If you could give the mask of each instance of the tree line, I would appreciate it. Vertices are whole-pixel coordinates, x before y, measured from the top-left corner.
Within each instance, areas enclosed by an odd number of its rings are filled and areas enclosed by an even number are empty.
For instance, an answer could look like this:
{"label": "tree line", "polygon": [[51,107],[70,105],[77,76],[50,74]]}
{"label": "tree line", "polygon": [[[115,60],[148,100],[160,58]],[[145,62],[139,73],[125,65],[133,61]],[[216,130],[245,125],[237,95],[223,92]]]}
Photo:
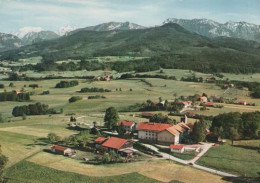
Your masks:
{"label": "tree line", "polygon": [[30,96],[29,93],[18,93],[18,94],[14,92],[2,92],[4,93],[0,93],[0,101],[28,101],[30,100]]}
{"label": "tree line", "polygon": [[80,91],[80,93],[95,92],[111,92],[111,90],[107,89],[92,87],[93,88],[89,88],[85,87],[87,88],[82,88]]}
{"label": "tree line", "polygon": [[48,105],[39,103],[34,103],[36,104],[32,104],[21,106],[17,106],[13,108],[12,115],[16,117],[18,116],[31,115],[38,115],[53,114],[57,114],[58,112],[53,109],[49,109]]}
{"label": "tree line", "polygon": [[55,88],[65,88],[77,86],[79,83],[77,80],[72,80],[70,81],[60,81],[60,82],[56,84]]}

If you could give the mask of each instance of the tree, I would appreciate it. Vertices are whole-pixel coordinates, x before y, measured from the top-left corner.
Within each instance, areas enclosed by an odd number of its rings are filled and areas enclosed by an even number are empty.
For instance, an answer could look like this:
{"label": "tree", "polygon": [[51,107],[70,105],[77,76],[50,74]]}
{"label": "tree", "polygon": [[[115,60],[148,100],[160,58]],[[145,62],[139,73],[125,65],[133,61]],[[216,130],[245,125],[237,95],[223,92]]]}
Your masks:
{"label": "tree", "polygon": [[113,127],[117,126],[118,120],[119,122],[119,117],[117,111],[114,107],[110,107],[106,110],[104,118],[105,125],[108,129],[112,129]]}
{"label": "tree", "polygon": [[47,137],[48,141],[51,143],[56,143],[62,139],[57,135],[54,133],[49,133]]}
{"label": "tree", "polygon": [[162,97],[157,98],[159,99],[159,102],[162,102]]}
{"label": "tree", "polygon": [[176,100],[178,95],[176,94],[178,93],[174,93],[173,95],[175,98],[175,102]]}
{"label": "tree", "polygon": [[230,130],[230,138],[232,141],[232,146],[234,141],[235,140],[239,139],[239,135],[238,130],[233,127],[231,127]]}
{"label": "tree", "polygon": [[3,171],[6,164],[8,160],[8,158],[2,154],[1,148],[1,144],[0,146],[0,182],[4,181],[3,180],[4,172]]}
{"label": "tree", "polygon": [[192,138],[196,144],[197,143],[205,140],[206,134],[205,135],[206,127],[206,126],[203,120],[202,120],[198,122],[195,122],[192,133]]}
{"label": "tree", "polygon": [[14,87],[14,84],[11,82],[9,85],[9,87]]}
{"label": "tree", "polygon": [[1,112],[0,114],[0,123],[4,123],[4,117],[3,119]]}
{"label": "tree", "polygon": [[117,127],[117,131],[120,136],[124,135],[126,132],[125,128],[124,128],[123,124],[121,124]]}

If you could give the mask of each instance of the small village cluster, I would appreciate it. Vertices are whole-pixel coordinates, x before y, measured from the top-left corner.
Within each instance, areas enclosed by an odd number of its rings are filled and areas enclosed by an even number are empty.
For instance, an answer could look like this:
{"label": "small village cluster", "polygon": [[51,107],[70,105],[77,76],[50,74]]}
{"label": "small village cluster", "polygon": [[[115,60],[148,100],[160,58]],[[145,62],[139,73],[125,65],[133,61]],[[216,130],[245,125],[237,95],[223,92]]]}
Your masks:
{"label": "small village cluster", "polygon": [[[132,133],[135,134],[135,139],[128,140],[126,139],[115,137],[106,137],[100,136],[94,140],[95,148],[95,152],[98,154],[103,154],[107,152],[113,151],[119,154],[123,157],[128,157],[133,155],[137,150],[133,148],[133,144],[137,141],[152,144],[159,144],[170,147],[171,152],[183,153],[185,149],[185,145],[179,144],[183,138],[191,132],[193,124],[188,123],[188,119],[186,115],[180,118],[180,122],[175,125],[169,124],[149,122],[142,122],[138,123],[138,124],[131,120],[120,120],[118,124],[122,126],[125,130],[125,133],[128,134]],[[58,154],[61,154],[65,156],[72,156],[75,152],[70,148],[65,147],[58,145],[52,145],[51,148],[51,152]],[[155,114],[151,113],[145,112],[141,114],[144,117],[151,117]],[[194,148],[189,148],[189,150],[199,150]],[[137,131],[137,134],[133,133]]]}

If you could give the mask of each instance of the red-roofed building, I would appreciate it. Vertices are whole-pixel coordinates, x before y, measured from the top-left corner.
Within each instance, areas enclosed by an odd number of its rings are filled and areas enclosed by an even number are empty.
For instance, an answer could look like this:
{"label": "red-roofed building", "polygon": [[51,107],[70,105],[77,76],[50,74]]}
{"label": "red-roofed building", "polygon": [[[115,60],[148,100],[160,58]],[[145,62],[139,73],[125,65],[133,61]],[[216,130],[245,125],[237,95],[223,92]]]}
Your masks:
{"label": "red-roofed building", "polygon": [[146,112],[142,112],[141,115],[143,118],[148,118],[148,119],[154,116],[156,114]]}
{"label": "red-roofed building", "polygon": [[216,104],[215,104],[211,102],[208,102],[204,103],[205,106],[210,107],[216,107]]}
{"label": "red-roofed building", "polygon": [[127,133],[128,132],[133,132],[131,131],[135,130],[135,125],[136,125],[134,121],[124,120],[120,120],[118,125],[121,126],[119,125],[123,125],[123,126]]}
{"label": "red-roofed building", "polygon": [[146,122],[142,122],[137,125],[138,134],[138,138],[141,140],[148,141],[156,143],[165,144],[178,144],[183,135],[188,134],[190,129],[186,124],[182,122],[175,125],[159,123]]}
{"label": "red-roofed building", "polygon": [[72,155],[72,150],[69,148],[57,145],[53,145],[52,147],[51,145],[51,152],[58,154],[65,155],[63,156],[68,156]]}
{"label": "red-roofed building", "polygon": [[247,105],[246,101],[239,101],[238,104],[243,105]]}
{"label": "red-roofed building", "polygon": [[133,143],[125,139],[114,137],[107,138],[103,137],[98,137],[95,141],[97,150],[100,150],[104,152],[114,151],[122,155],[127,156],[132,155],[135,151],[133,148]]}
{"label": "red-roofed building", "polygon": [[183,153],[185,148],[184,147],[183,145],[177,145],[171,144],[170,146],[171,152],[182,153]]}
{"label": "red-roofed building", "polygon": [[186,108],[193,106],[191,105],[192,103],[192,101],[180,101],[176,102],[179,104],[183,104],[185,109]]}
{"label": "red-roofed building", "polygon": [[199,100],[201,103],[205,103],[208,102],[208,101],[207,97],[203,96],[201,96],[200,95]]}

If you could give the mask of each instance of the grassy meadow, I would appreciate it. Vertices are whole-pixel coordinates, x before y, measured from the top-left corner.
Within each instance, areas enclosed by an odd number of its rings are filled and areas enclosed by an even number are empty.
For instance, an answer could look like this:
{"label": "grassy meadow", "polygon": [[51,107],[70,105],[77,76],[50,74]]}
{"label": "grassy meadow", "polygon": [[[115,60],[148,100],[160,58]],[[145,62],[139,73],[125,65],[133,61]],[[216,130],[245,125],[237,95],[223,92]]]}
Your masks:
{"label": "grassy meadow", "polygon": [[246,141],[235,141],[233,146],[232,146],[229,141],[227,144],[214,147],[212,147],[200,160],[199,158],[198,164],[215,169],[224,171],[238,175],[248,177],[259,177],[260,163],[260,140],[252,140],[248,141],[244,140]]}
{"label": "grassy meadow", "polygon": [[[155,161],[147,160],[134,163],[98,166],[85,164],[81,161],[61,156],[58,156],[44,152],[43,149],[48,147],[48,144],[41,143],[40,139],[45,138],[49,132],[53,132],[62,137],[67,137],[78,132],[68,129],[67,127],[71,114],[75,114],[78,122],[85,122],[92,125],[94,120],[99,125],[103,125],[104,113],[108,107],[113,106],[119,111],[119,115],[121,119],[135,120],[136,122],[147,121],[146,119],[139,117],[140,112],[126,112],[128,107],[137,103],[142,103],[149,99],[157,103],[159,96],[163,99],[174,99],[174,92],[178,97],[206,93],[210,95],[242,99],[256,103],[256,106],[244,106],[225,104],[223,108],[209,108],[205,111],[194,111],[195,113],[209,115],[216,115],[220,113],[235,111],[239,112],[260,110],[260,99],[250,99],[248,90],[239,90],[234,88],[226,92],[214,84],[202,83],[186,82],[153,78],[145,78],[146,83],[135,77],[134,79],[105,81],[97,81],[91,82],[85,79],[76,79],[80,82],[78,86],[66,88],[55,88],[56,84],[62,80],[56,79],[33,81],[12,81],[15,87],[9,87],[10,81],[0,81],[0,84],[5,84],[5,89],[0,89],[1,92],[24,88],[26,92],[34,92],[31,96],[31,101],[25,102],[0,102],[0,112],[6,120],[6,123],[0,123],[0,143],[2,147],[3,154],[9,158],[6,171],[9,182],[128,182],[174,182],[178,181],[183,182],[213,182],[211,183],[223,182],[220,176],[215,175],[187,166],[180,165],[170,161],[157,160]],[[235,142],[240,144],[234,146],[226,145],[214,147],[200,160],[200,164],[232,173],[243,175],[257,176],[256,171],[259,167],[259,155],[255,149],[260,141],[255,141],[254,143],[245,145],[244,142]],[[63,113],[54,115],[27,116],[25,120],[21,117],[12,117],[12,109],[16,106],[28,105],[28,104],[39,102],[49,105],[49,108],[54,108],[58,110],[63,109]],[[68,72],[55,73],[66,77],[98,75],[105,75],[105,71],[74,71]],[[174,75],[178,79],[182,77],[190,76],[192,72],[185,70],[165,69],[163,74]],[[77,93],[83,87],[94,87],[108,89],[112,92],[98,93]],[[55,74],[54,72],[43,72],[39,73],[27,71],[27,75],[31,77],[40,77]],[[69,104],[68,99],[73,96],[80,96],[84,99]],[[93,95],[102,95],[107,98],[95,99],[87,99]],[[196,73],[196,77],[211,77],[209,74]],[[27,86],[30,84],[38,84],[39,88],[32,89]],[[42,95],[41,93],[48,90],[50,91],[50,95]],[[155,71],[144,74],[158,74],[160,71]],[[178,121],[180,118],[175,116],[169,116]],[[193,123],[197,120],[189,119],[189,122]],[[252,78],[258,78],[257,73]],[[117,75],[120,73],[112,72],[113,74]],[[226,75],[231,78],[236,76]],[[146,82],[150,83],[153,86],[149,86]],[[163,111],[161,112],[167,115],[167,112]],[[237,170],[231,168],[238,167]],[[238,76],[242,78],[246,76]],[[237,161],[239,159],[244,161]]]}

